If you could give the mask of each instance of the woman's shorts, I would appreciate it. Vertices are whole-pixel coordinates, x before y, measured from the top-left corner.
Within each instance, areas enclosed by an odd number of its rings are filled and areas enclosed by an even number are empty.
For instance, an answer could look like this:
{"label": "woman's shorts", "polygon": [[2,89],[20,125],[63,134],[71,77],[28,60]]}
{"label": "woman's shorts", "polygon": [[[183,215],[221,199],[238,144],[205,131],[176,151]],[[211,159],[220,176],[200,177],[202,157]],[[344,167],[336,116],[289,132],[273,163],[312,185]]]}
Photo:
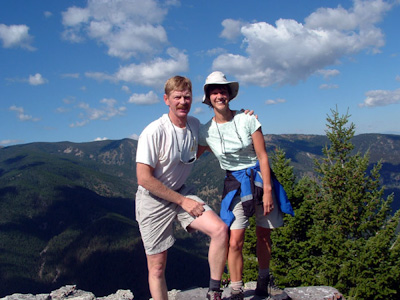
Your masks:
{"label": "woman's shorts", "polygon": [[[273,201],[274,205],[274,209],[270,213],[265,216],[263,214],[263,204],[256,205],[255,209],[256,225],[260,227],[272,229],[283,226],[283,214],[280,209],[275,196],[273,192],[272,193]],[[234,214],[235,218],[233,222],[230,227],[230,230],[235,229],[246,229],[249,225],[249,218],[245,216],[241,200],[239,194],[237,194],[232,201],[230,208]]]}

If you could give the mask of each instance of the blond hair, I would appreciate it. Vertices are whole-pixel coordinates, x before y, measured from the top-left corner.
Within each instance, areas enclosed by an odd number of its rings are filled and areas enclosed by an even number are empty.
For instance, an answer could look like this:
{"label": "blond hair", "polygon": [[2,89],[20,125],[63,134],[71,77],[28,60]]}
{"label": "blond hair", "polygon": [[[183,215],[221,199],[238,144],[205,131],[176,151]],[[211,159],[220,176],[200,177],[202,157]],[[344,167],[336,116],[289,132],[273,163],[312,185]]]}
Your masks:
{"label": "blond hair", "polygon": [[166,81],[164,88],[165,93],[168,97],[173,90],[178,91],[189,90],[191,94],[192,92],[192,84],[189,78],[177,75],[177,76],[172,77]]}

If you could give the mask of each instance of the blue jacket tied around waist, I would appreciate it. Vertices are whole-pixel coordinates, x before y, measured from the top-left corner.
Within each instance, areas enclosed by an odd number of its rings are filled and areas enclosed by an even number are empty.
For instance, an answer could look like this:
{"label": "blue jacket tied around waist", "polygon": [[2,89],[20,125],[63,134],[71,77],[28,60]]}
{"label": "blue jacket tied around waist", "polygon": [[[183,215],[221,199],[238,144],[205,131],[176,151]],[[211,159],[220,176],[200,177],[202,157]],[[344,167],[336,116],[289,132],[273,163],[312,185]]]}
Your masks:
{"label": "blue jacket tied around waist", "polygon": [[[234,220],[233,212],[230,210],[230,206],[235,195],[240,191],[240,195],[245,216],[249,217],[253,215],[255,211],[255,205],[262,205],[263,187],[263,182],[259,172],[260,172],[259,162],[254,166],[246,169],[235,171],[227,171],[225,179],[220,212],[221,219],[229,226],[231,225]],[[282,186],[276,178],[271,169],[271,177],[273,188],[279,207],[283,212],[294,216],[293,210],[285,192]]]}

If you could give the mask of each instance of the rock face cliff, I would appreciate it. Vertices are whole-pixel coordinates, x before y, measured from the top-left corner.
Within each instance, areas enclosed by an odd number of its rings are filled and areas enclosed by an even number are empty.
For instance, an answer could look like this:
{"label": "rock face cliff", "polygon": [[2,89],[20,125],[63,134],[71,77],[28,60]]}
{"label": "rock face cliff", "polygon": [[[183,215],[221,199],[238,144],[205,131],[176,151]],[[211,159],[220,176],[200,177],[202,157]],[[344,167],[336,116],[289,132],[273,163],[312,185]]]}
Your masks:
{"label": "rock face cliff", "polygon": [[[48,294],[40,294],[36,295],[28,294],[14,294],[0,299],[1,300],[134,300],[144,300],[135,298],[133,294],[130,290],[119,290],[115,293],[107,296],[97,298],[93,293],[77,289],[76,285],[67,285]],[[293,300],[345,300],[339,291],[334,288],[326,286],[315,286],[313,287],[308,287],[288,288],[284,290]],[[204,300],[208,288],[194,288],[182,291],[178,290],[173,290],[169,292],[169,300]],[[245,284],[245,299],[250,299],[254,300],[263,299],[254,296],[255,282],[250,282]],[[225,288],[223,292],[223,299],[229,299],[230,292],[230,288]],[[271,294],[276,296],[278,300],[279,298],[280,291],[272,291]]]}

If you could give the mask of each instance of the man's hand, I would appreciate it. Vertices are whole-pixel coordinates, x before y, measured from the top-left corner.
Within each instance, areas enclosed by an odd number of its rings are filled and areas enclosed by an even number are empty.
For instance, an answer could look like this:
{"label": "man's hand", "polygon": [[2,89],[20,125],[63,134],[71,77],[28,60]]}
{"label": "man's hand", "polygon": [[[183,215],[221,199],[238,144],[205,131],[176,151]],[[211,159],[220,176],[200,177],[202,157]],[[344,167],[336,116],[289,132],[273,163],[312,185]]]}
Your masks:
{"label": "man's hand", "polygon": [[[249,114],[250,116],[254,114],[254,110],[245,109],[247,110],[243,109],[242,109],[240,110],[246,114]],[[255,119],[258,119],[258,115],[253,115],[257,118]]]}
{"label": "man's hand", "polygon": [[204,203],[200,203],[194,200],[187,197],[185,197],[184,200],[181,205],[184,210],[194,217],[198,217],[202,215],[205,210],[203,206],[206,204]]}

